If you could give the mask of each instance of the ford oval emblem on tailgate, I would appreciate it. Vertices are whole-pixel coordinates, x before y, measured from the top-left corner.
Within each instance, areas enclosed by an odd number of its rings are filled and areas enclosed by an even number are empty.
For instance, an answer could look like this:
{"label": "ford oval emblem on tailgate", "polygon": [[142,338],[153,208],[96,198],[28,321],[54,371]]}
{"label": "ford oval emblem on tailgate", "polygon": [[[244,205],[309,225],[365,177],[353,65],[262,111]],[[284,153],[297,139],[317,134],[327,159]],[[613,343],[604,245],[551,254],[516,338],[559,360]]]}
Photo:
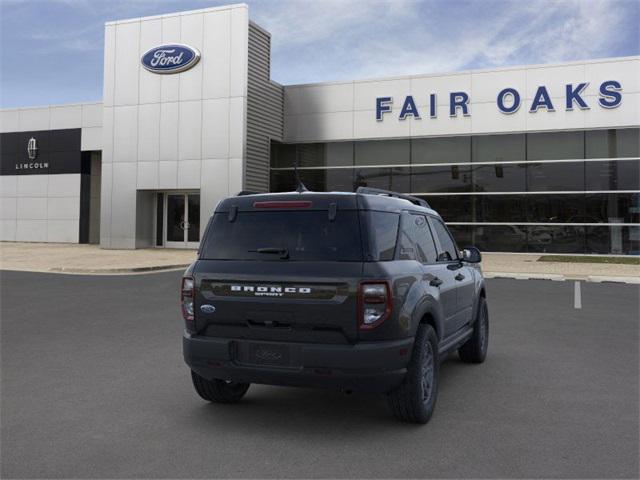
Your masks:
{"label": "ford oval emblem on tailgate", "polygon": [[215,306],[208,304],[202,304],[200,308],[203,313],[211,314],[215,312],[216,309]]}

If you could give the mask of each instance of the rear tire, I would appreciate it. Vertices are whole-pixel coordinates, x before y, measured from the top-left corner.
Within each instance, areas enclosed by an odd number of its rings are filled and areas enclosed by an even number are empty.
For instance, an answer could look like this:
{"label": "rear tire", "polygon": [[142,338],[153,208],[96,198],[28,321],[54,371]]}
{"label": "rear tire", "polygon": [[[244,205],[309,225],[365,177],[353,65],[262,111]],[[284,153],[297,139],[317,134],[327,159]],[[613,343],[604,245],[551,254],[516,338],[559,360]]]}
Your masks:
{"label": "rear tire", "polygon": [[489,332],[489,320],[487,303],[484,297],[480,297],[477,313],[477,317],[474,323],[473,333],[471,337],[459,348],[458,353],[462,361],[468,363],[483,363],[486,357],[488,348]]}
{"label": "rear tire", "polygon": [[250,385],[249,383],[244,383],[228,382],[224,380],[215,379],[211,380],[207,380],[191,370],[192,381],[196,391],[201,398],[210,402],[231,404],[239,402],[246,393]]}
{"label": "rear tire", "polygon": [[429,421],[434,411],[438,389],[438,343],[436,334],[432,326],[424,324],[419,326],[416,336],[412,355],[404,381],[400,386],[388,394],[389,405],[397,419],[408,422],[425,424]]}

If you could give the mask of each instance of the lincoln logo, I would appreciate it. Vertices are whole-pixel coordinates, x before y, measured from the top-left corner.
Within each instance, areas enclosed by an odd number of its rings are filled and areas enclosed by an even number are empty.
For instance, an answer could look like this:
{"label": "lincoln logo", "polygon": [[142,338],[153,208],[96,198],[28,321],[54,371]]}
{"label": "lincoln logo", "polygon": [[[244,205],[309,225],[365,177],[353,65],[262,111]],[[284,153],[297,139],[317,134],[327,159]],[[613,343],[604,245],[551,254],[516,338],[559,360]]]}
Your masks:
{"label": "lincoln logo", "polygon": [[31,137],[28,142],[27,149],[28,156],[29,160],[33,161],[37,158],[38,150],[36,139],[33,137]]}
{"label": "lincoln logo", "polygon": [[245,293],[249,293],[255,296],[263,296],[280,297],[287,293],[296,294],[311,294],[311,289],[307,287],[293,287],[271,286],[234,285],[230,285],[230,289],[232,292]]}
{"label": "lincoln logo", "polygon": [[141,62],[144,68],[154,73],[164,74],[173,73],[178,73],[187,70],[195,65],[200,60],[200,52],[196,49],[186,45],[174,44],[155,47],[147,51],[141,58]]}

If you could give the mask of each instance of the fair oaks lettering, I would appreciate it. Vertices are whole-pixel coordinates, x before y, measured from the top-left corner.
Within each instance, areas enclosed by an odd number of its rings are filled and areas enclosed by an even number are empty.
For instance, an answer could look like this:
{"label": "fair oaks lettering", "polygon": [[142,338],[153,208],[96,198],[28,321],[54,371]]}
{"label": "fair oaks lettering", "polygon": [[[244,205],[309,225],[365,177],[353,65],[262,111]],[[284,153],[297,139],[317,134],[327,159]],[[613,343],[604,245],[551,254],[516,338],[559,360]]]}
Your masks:
{"label": "fair oaks lettering", "polygon": [[[562,105],[555,105],[549,89],[545,86],[538,86],[532,93],[532,100],[527,101],[526,107],[530,113],[535,113],[542,109],[552,113],[558,108],[564,108],[567,112],[576,109],[587,110],[591,108],[586,99],[586,89],[590,86],[588,82],[574,84],[566,84],[561,95],[554,91],[554,98],[562,97]],[[393,97],[386,96],[376,97],[376,121],[383,121],[386,114],[391,114],[399,107],[398,120],[404,120],[410,117],[418,120],[422,119],[421,110],[426,109],[425,115],[429,118],[437,118],[438,106],[438,95],[430,92],[424,99],[428,99],[426,105],[419,108],[414,95],[407,95],[399,106],[394,105]],[[602,108],[611,109],[620,106],[622,99],[622,84],[615,80],[606,80],[599,85],[597,91],[597,104]],[[516,88],[506,87],[498,92],[496,98],[496,105],[499,111],[504,114],[512,114],[518,111],[525,102],[521,94]],[[448,93],[448,112],[450,117],[465,116],[470,116],[470,94],[464,91],[454,91]]]}

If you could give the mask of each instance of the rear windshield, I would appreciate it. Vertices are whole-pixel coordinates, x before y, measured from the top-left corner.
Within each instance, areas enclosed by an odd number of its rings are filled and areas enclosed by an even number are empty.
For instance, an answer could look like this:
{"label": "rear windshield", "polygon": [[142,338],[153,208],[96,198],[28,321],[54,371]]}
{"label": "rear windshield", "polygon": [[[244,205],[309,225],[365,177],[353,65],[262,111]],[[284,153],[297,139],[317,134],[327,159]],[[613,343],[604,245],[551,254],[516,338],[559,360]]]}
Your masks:
{"label": "rear windshield", "polygon": [[327,211],[305,211],[281,211],[239,212],[233,222],[226,213],[216,213],[203,241],[200,258],[210,260],[337,261],[362,261],[362,248],[358,215],[356,211],[339,211],[333,221],[329,220]]}

